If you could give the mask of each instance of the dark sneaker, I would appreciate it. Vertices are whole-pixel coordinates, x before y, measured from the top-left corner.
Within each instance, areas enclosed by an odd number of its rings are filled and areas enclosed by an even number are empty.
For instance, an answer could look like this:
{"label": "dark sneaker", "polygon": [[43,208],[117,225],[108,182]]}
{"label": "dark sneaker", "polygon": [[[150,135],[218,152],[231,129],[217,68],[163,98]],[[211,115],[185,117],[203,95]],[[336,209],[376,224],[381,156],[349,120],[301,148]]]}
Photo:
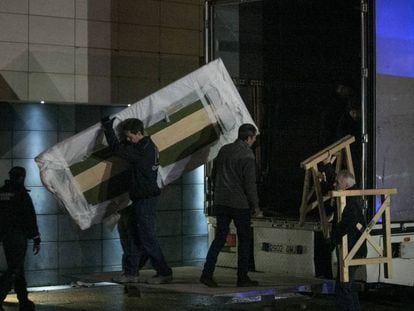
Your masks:
{"label": "dark sneaker", "polygon": [[33,302],[29,300],[23,302],[19,302],[19,311],[35,311],[35,306]]}
{"label": "dark sneaker", "polygon": [[151,278],[147,279],[147,283],[150,284],[158,285],[161,284],[166,284],[171,282],[173,278],[172,275],[172,274],[166,276],[162,276],[157,274]]}
{"label": "dark sneaker", "polygon": [[212,288],[214,287],[218,287],[218,285],[215,280],[211,277],[205,276],[202,275],[200,278],[200,282],[205,285]]}
{"label": "dark sneaker", "polygon": [[246,277],[240,278],[237,281],[237,287],[251,287],[258,286],[259,284],[257,281],[253,280],[251,280],[247,275]]}

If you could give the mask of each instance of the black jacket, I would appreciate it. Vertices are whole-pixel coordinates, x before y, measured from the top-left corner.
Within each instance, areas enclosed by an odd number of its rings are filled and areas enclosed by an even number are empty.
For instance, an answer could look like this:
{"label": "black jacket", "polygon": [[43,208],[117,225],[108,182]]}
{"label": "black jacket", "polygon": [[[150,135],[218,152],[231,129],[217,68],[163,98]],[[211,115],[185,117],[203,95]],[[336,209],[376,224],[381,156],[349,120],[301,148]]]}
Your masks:
{"label": "black jacket", "polygon": [[218,206],[226,206],[241,209],[249,209],[253,210],[258,208],[258,198],[256,182],[256,165],[253,151],[247,143],[241,140],[237,139],[234,143],[228,144],[222,147],[213,163],[213,170],[212,174],[214,193],[214,203]]}
{"label": "black jacket", "polygon": [[[361,235],[363,230],[359,231],[356,226],[359,222],[365,229],[366,223],[363,213],[362,207],[363,205],[361,197],[355,196],[351,196],[346,198],[346,205],[343,211],[341,220],[338,224],[337,220],[338,218],[336,212],[334,217],[332,231],[332,241],[336,246],[341,242],[341,238],[348,233],[348,251],[350,251],[357,241]],[[355,258],[365,258],[367,254],[367,249],[366,242],[364,242],[356,254]],[[351,190],[357,187],[352,187],[346,190]]]}
{"label": "black jacket", "polygon": [[10,229],[20,229],[25,234],[26,238],[31,239],[39,237],[38,229],[35,211],[32,201],[27,189],[24,186],[12,184],[9,180],[5,180],[5,185],[0,188],[0,231],[3,233]]}
{"label": "black jacket", "polygon": [[157,183],[157,178],[159,163],[159,154],[158,149],[149,137],[146,136],[136,144],[125,142],[120,143],[116,136],[111,123],[111,126],[105,126],[104,128],[107,141],[110,148],[120,157],[127,161],[130,165],[130,173],[129,194],[131,200],[135,200],[148,198],[160,195],[160,190]]}

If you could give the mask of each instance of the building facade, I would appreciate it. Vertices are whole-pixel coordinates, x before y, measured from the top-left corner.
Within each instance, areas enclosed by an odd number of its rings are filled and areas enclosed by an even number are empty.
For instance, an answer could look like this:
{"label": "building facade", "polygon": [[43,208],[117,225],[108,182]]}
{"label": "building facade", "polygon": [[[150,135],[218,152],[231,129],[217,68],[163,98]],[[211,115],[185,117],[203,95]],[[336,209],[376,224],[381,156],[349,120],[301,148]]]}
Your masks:
{"label": "building facade", "polygon": [[[82,232],[66,213],[62,211],[51,194],[42,186],[34,159],[37,154],[60,141],[96,123],[104,116],[123,109],[126,105],[137,101],[199,67],[203,56],[203,1],[198,0],[1,0],[0,5],[0,113],[2,121],[0,127],[0,179],[6,179],[11,166],[20,165],[26,167],[28,174],[26,182],[34,201],[43,242],[41,252],[37,257],[29,254],[26,262],[29,285],[61,284],[71,281],[67,276],[75,273],[120,270],[121,248],[116,230],[112,231],[102,225],[96,225]],[[197,264],[204,260],[207,243],[207,227],[203,211],[204,189],[203,179],[205,171],[201,168],[188,174],[163,190],[157,213],[160,240],[168,261],[173,265]],[[4,257],[0,248],[0,271],[5,265]]]}

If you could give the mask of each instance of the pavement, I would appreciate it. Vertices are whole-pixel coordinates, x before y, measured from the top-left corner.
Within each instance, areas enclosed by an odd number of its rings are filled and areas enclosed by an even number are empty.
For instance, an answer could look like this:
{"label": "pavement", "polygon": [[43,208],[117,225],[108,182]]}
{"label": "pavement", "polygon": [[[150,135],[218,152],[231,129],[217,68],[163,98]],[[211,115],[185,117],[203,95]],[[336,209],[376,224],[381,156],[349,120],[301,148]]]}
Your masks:
{"label": "pavement", "polygon": [[[273,310],[322,310],[326,311],[335,310],[334,297],[329,286],[333,282],[312,278],[301,278],[265,273],[250,273],[250,277],[259,281],[261,286],[250,288],[239,288],[234,285],[236,280],[234,269],[217,269],[216,279],[221,287],[210,289],[197,281],[201,270],[198,266],[174,268],[174,279],[172,283],[159,285],[136,284],[134,293],[126,293],[124,285],[107,282],[117,273],[105,273],[82,275],[74,275],[74,282],[67,286],[30,289],[30,298],[36,305],[36,311],[54,311],[75,310],[79,311],[100,310],[106,311],[113,310],[153,310],[157,311],[168,310],[247,310],[251,311],[260,310],[268,311]],[[413,288],[401,287],[378,286],[377,288],[367,289],[360,294],[362,310],[383,311],[414,310],[414,301]],[[6,311],[18,310],[16,295],[9,294],[3,306]],[[153,275],[154,271],[148,270],[144,274],[149,277]]]}

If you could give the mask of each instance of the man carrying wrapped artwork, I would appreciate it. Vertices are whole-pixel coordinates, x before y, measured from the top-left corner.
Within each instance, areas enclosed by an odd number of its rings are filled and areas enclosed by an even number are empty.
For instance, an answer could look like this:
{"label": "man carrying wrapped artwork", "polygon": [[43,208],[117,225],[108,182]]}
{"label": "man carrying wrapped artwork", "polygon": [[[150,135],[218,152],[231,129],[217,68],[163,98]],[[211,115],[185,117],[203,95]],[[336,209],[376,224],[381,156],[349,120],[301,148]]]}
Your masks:
{"label": "man carrying wrapped artwork", "polygon": [[126,141],[121,143],[118,139],[113,128],[113,119],[107,118],[102,119],[102,124],[107,141],[109,146],[114,153],[129,163],[130,178],[129,181],[129,196],[132,202],[132,207],[135,212],[136,223],[139,233],[138,237],[140,240],[137,244],[142,245],[143,251],[147,253],[150,259],[151,263],[157,274],[153,277],[147,280],[148,283],[155,284],[169,283],[172,279],[172,271],[166,262],[158,241],[156,233],[156,216],[155,209],[160,194],[160,190],[157,183],[157,178],[159,163],[159,153],[157,148],[149,136],[144,136],[144,130],[142,121],[135,118],[125,119],[119,126],[120,130]]}

